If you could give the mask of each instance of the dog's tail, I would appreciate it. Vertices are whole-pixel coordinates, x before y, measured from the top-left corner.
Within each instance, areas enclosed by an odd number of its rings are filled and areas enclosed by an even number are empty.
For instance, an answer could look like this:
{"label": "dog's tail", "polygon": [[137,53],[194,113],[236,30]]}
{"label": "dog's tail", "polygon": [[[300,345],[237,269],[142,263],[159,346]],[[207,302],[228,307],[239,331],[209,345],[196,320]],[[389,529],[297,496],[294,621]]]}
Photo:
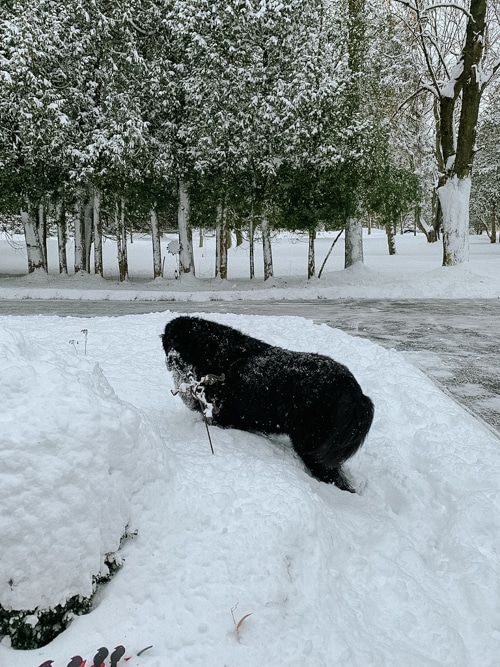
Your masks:
{"label": "dog's tail", "polygon": [[317,462],[328,468],[334,468],[339,467],[346,461],[355,454],[362,445],[367,435],[372,423],[374,415],[374,406],[372,400],[363,394],[354,398],[346,392],[336,403],[333,418],[333,427],[318,447],[314,453],[314,457]]}

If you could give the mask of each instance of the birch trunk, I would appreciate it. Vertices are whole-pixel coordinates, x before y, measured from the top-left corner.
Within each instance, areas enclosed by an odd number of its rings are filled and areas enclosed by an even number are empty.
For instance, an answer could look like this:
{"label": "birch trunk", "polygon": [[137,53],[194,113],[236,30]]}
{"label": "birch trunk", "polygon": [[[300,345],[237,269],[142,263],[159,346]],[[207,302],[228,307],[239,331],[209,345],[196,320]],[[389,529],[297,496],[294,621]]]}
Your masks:
{"label": "birch trunk", "polygon": [[67,242],[67,229],[65,205],[63,201],[59,201],[56,205],[57,234],[58,242],[58,249],[59,271],[60,274],[68,274],[67,261],[67,252],[66,248]]}
{"label": "birch trunk", "polygon": [[102,230],[102,225],[100,213],[101,197],[99,190],[95,189],[93,197],[93,215],[94,237],[94,270],[95,274],[103,277],[104,273],[103,266],[103,253]]}
{"label": "birch trunk", "polygon": [[314,277],[316,272],[315,265],[315,249],[316,229],[309,229],[308,240],[308,267],[307,278],[308,280]]}
{"label": "birch trunk", "polygon": [[268,280],[270,278],[274,276],[273,269],[273,263],[269,222],[267,218],[264,215],[261,222],[261,226],[263,249],[264,277],[264,280]]}
{"label": "birch trunk", "polygon": [[124,283],[128,278],[128,267],[127,244],[127,235],[125,219],[125,202],[122,197],[119,202],[116,203],[115,210],[115,220],[116,230],[118,269],[119,267],[119,281]]}
{"label": "birch trunk", "polygon": [[37,270],[40,269],[47,271],[45,263],[41,244],[39,236],[37,221],[30,215],[30,208],[28,205],[26,210],[21,211],[21,216],[23,224],[27,251],[28,269],[29,273],[32,273]]}
{"label": "birch trunk", "polygon": [[156,210],[154,207],[150,213],[153,254],[153,263],[154,279],[158,278],[163,276],[162,266],[161,245],[161,237]]}
{"label": "birch trunk", "polygon": [[179,275],[181,278],[183,274],[189,274],[195,277],[195,269],[192,242],[192,232],[190,224],[190,206],[189,197],[185,183],[180,179],[178,187],[178,223],[180,250],[179,253]]}
{"label": "birch trunk", "polygon": [[356,217],[353,217],[348,219],[345,229],[345,269],[357,263],[363,263],[362,223],[360,219]]}

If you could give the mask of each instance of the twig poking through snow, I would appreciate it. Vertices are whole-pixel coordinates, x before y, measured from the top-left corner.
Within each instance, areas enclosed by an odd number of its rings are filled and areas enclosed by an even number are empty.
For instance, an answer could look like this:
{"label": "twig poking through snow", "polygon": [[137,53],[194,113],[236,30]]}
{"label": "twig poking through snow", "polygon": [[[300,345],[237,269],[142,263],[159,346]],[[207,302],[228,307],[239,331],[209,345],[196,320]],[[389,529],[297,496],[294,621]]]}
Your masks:
{"label": "twig poking through snow", "polygon": [[198,401],[206,428],[212,454],[214,454],[214,450],[208,426],[208,420],[217,412],[217,408],[207,400],[205,393],[205,387],[219,381],[222,382],[226,379],[223,373],[221,376],[210,374],[202,377],[198,382],[190,373],[188,381],[180,384],[178,391],[171,391],[174,396],[179,393],[186,394],[190,394],[192,398]]}
{"label": "twig poking through snow", "polygon": [[248,613],[241,617],[239,621],[237,623],[234,614],[234,612],[237,607],[239,603],[236,603],[231,609],[231,613],[235,627],[236,638],[239,644],[240,640],[240,629],[243,623],[249,616],[253,615],[252,613]]}

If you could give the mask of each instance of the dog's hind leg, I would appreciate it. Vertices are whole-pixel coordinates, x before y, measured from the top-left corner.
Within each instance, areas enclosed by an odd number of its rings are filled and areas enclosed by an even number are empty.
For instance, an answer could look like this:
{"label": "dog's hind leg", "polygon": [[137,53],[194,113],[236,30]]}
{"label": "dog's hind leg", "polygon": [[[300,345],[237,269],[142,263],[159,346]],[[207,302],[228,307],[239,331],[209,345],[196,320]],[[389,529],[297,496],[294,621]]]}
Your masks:
{"label": "dog's hind leg", "polygon": [[348,480],[341,467],[327,467],[307,455],[301,455],[302,459],[313,476],[320,481],[331,484],[333,484],[342,490],[352,493],[356,492]]}

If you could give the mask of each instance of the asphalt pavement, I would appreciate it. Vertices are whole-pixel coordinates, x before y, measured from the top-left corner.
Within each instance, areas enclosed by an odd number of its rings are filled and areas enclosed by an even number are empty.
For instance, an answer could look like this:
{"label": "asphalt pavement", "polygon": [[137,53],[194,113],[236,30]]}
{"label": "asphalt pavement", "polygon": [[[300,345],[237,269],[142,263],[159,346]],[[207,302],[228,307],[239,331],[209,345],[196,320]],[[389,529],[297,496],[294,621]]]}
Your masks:
{"label": "asphalt pavement", "polygon": [[379,300],[323,299],[295,301],[221,301],[200,302],[144,301],[101,301],[35,300],[28,299],[14,301],[0,300],[0,316],[15,315],[49,315],[87,317],[138,314],[170,310],[176,312],[220,312],[265,315],[293,315],[305,317],[341,329],[350,334],[370,339],[386,347],[401,351],[443,389],[500,435],[500,299],[461,300]]}

